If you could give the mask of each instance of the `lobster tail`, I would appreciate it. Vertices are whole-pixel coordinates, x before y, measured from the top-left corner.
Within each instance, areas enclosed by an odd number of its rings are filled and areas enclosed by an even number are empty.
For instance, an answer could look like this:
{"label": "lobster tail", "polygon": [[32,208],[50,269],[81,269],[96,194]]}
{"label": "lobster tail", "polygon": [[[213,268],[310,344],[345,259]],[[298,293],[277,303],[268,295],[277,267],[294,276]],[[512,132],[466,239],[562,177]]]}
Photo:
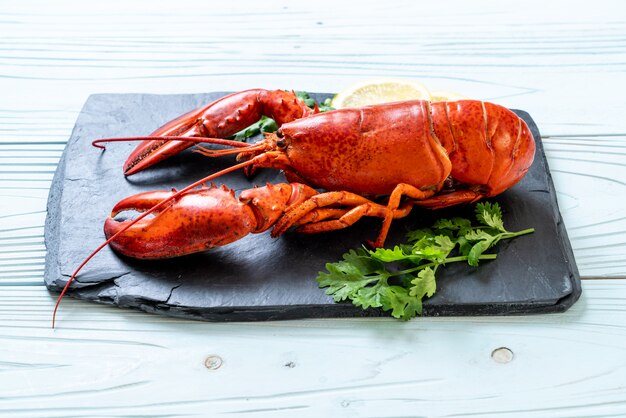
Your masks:
{"label": "lobster tail", "polygon": [[435,133],[448,153],[452,166],[451,176],[457,182],[466,184],[469,189],[475,191],[478,198],[497,195],[515,184],[522,179],[528,170],[534,158],[535,144],[531,133],[525,122],[509,109],[495,104],[470,100],[432,103],[433,126]]}

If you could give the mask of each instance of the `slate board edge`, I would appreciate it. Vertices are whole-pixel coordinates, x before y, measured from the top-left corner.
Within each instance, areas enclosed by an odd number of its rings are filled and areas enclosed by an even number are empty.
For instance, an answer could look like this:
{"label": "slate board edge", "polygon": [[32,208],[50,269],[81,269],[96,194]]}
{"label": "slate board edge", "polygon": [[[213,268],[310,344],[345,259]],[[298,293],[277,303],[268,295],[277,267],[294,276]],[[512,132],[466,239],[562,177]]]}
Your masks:
{"label": "slate board edge", "polygon": [[[49,245],[50,242],[55,242],[59,240],[52,238],[60,236],[60,225],[53,220],[60,217],[63,190],[62,181],[65,171],[67,150],[76,134],[78,128],[78,124],[75,124],[61,156],[51,183],[50,191],[48,196],[46,217],[44,231],[44,244],[46,251],[44,273],[44,278],[48,277],[52,274],[56,279],[53,281],[44,280],[46,285],[49,290],[58,292],[63,288],[55,284],[61,276],[59,264],[56,261],[58,257],[59,248],[55,245]],[[84,104],[79,114],[83,112],[92,95],[90,95]]]}
{"label": "slate board edge", "polygon": [[558,300],[554,307],[553,312],[563,312],[569,309],[580,297],[582,293],[582,288],[578,269],[571,244],[564,223],[556,197],[556,191],[553,181],[551,171],[544,150],[540,132],[538,127],[528,112],[517,109],[511,109],[521,117],[524,116],[527,121],[532,121],[533,126],[529,126],[530,129],[537,133],[536,144],[541,150],[540,154],[546,167],[547,178],[547,182],[550,189],[550,193],[553,203],[554,214],[557,221],[557,227],[562,239],[558,239],[561,244],[561,249],[564,254],[564,258],[571,261],[569,265],[570,271],[570,279],[572,286],[572,292],[568,295]]}
{"label": "slate board edge", "polygon": [[[364,310],[353,305],[349,302],[344,302],[325,305],[316,305],[313,310],[309,305],[270,306],[252,308],[245,306],[240,307],[204,308],[195,307],[188,309],[181,307],[148,302],[126,307],[123,303],[116,303],[112,301],[83,299],[103,305],[110,305],[125,309],[140,310],[144,312],[183,319],[217,322],[252,322],[261,321],[336,318],[352,318],[381,317],[393,319],[388,312],[378,309],[371,309]],[[569,306],[559,301],[555,304],[547,302],[529,303],[461,304],[431,306],[425,301],[422,317],[516,316],[564,312]],[[72,292],[68,291],[67,295],[72,296]]]}
{"label": "slate board edge", "polygon": [[[203,308],[194,307],[192,313],[183,307],[174,307],[146,301],[146,303],[131,307],[147,312],[182,318],[226,322],[268,320],[279,320],[311,318],[370,317],[388,317],[388,313],[378,309],[363,310],[348,303],[342,303],[326,305],[318,305],[319,315],[307,306],[298,307],[298,305],[254,307],[252,312],[249,307]],[[544,302],[532,303],[475,305],[471,304],[440,305],[436,307],[428,306],[428,301],[424,301],[424,316],[471,316],[493,315],[502,316],[541,313],[552,313],[565,311],[577,301],[582,291],[579,274],[559,209],[551,174],[548,169],[548,184],[551,190],[554,203],[555,217],[558,221],[558,228],[561,235],[562,250],[566,258],[572,261],[569,265],[571,271],[569,277],[572,284],[572,292],[554,303]],[[60,279],[60,272],[58,266],[54,261],[57,254],[57,249],[48,247],[49,238],[60,233],[59,229],[54,226],[52,220],[61,209],[62,179],[65,168],[65,149],[52,182],[48,203],[48,213],[46,217],[45,242],[47,248],[45,275],[53,274]],[[114,305],[124,308],[128,307],[118,301],[90,300],[97,303]],[[49,290],[58,292],[61,288],[55,281],[46,281]],[[531,121],[535,132],[540,133],[527,111],[513,110],[518,114],[523,114]],[[537,144],[542,150],[541,154],[547,168],[548,166],[539,134]],[[83,110],[92,97],[107,96],[109,94],[93,94],[86,100]],[[75,126],[66,147],[70,146],[78,127]],[[70,288],[68,296],[74,296]]]}

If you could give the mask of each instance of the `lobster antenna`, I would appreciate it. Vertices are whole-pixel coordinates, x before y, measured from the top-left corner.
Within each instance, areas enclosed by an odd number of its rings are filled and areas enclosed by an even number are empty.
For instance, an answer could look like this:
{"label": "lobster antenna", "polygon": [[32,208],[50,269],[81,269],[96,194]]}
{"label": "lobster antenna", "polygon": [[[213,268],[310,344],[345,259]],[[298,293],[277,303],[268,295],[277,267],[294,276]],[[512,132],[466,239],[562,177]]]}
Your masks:
{"label": "lobster antenna", "polygon": [[107,148],[99,143],[116,142],[141,141],[148,140],[160,140],[164,142],[171,141],[176,141],[198,143],[209,143],[221,145],[226,145],[239,148],[254,146],[250,144],[238,141],[219,138],[205,137],[168,136],[147,136],[143,137],[131,137],[109,138],[103,138],[92,141],[92,145],[98,148],[105,149]]}
{"label": "lobster antenna", "polygon": [[262,151],[267,147],[263,142],[258,144],[252,144],[248,146],[245,150],[238,148],[234,148],[217,150],[209,149],[200,145],[193,151],[209,157],[217,157],[227,155],[238,154],[244,152]]}
{"label": "lobster antenna", "polygon": [[160,208],[166,204],[192,189],[215,178],[220,176],[254,164],[262,155],[247,161],[235,165],[205,177],[189,185],[153,206],[153,207],[142,213],[109,238],[94,250],[79,266],[74,272],[63,288],[56,302],[53,313],[52,324],[53,330],[55,326],[56,314],[61,301],[68,290],[70,285],[77,275],[88,262],[105,247],[134,224]]}

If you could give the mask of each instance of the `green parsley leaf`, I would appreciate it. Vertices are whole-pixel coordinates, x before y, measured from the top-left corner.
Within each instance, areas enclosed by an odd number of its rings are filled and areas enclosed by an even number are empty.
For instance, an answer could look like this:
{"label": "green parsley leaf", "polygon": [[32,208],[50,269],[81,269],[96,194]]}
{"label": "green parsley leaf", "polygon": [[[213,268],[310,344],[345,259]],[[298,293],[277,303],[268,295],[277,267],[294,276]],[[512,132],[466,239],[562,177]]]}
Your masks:
{"label": "green parsley leaf", "polygon": [[390,263],[388,262],[400,261],[412,257],[411,253],[406,254],[401,246],[396,246],[392,249],[378,248],[374,250],[369,252],[372,257],[383,262]]}
{"label": "green parsley leaf", "polygon": [[308,93],[304,91],[295,91],[296,97],[297,97],[303,101],[310,108],[314,108],[315,104],[315,100],[310,97],[309,93]]}
{"label": "green parsley leaf", "polygon": [[386,276],[385,269],[380,262],[367,256],[365,250],[349,250],[351,251],[343,255],[344,260],[336,263],[328,263],[326,266],[328,273],[319,273],[317,280],[320,287],[330,287],[326,291],[327,294],[332,296],[336,302],[342,301],[355,296],[359,290],[381,279],[379,272]]}
{"label": "green parsley leaf", "polygon": [[434,236],[425,236],[415,243],[412,250],[413,255],[421,257],[421,259],[428,260],[440,263],[447,257],[454,247],[455,243],[448,236],[440,235]]}
{"label": "green parsley leaf", "polygon": [[264,133],[275,132],[278,128],[276,122],[272,119],[263,115],[260,120],[252,125],[237,133],[229,138],[235,140],[244,141],[250,138],[259,134]]}
{"label": "green parsley leaf", "polygon": [[482,256],[485,251],[491,246],[493,240],[484,240],[478,242],[472,246],[469,252],[467,261],[470,266],[477,267],[479,263],[480,256]]}
{"label": "green parsley leaf", "polygon": [[[295,93],[297,97],[304,101],[304,102],[309,108],[314,109],[316,105],[315,100],[310,97],[309,93],[302,91],[296,91]],[[318,104],[318,108],[321,113],[333,110],[335,110],[330,104],[332,100],[331,98],[327,98],[322,102]]]}
{"label": "green parsley leaf", "polygon": [[[274,120],[266,116],[262,116],[260,120],[246,128],[231,136],[230,139],[241,141],[245,141],[250,138],[263,133],[272,133],[278,131],[278,125]],[[315,108],[316,104],[315,100],[311,98],[307,92],[296,92],[296,97],[302,99],[309,108]],[[326,99],[323,103],[318,106],[320,112],[324,112],[334,110],[334,108],[330,107],[330,103],[331,99]]]}
{"label": "green parsley leaf", "polygon": [[497,230],[501,232],[507,232],[504,228],[501,209],[498,203],[482,202],[476,205],[476,214],[478,221]]}
{"label": "green parsley leaf", "polygon": [[323,102],[319,104],[319,109],[321,113],[331,111],[336,109],[332,107],[331,104],[332,99],[330,98],[328,98],[323,101]]}
{"label": "green parsley leaf", "polygon": [[496,254],[484,254],[487,250],[493,247],[502,239],[508,239],[534,232],[532,228],[516,232],[509,232],[504,228],[501,210],[498,204],[485,202],[477,205],[475,209],[479,225],[473,225],[470,220],[462,218],[441,219],[435,222],[431,228],[423,228],[412,231],[407,234],[408,243],[397,245],[390,249],[381,248],[374,250],[356,249],[343,255],[343,260],[325,265],[328,272],[319,272],[317,280],[320,286],[337,302],[349,300],[355,305],[364,309],[379,308],[389,312],[393,317],[406,320],[422,314],[423,300],[433,296],[437,290],[436,273],[438,268],[454,262],[465,262],[476,268],[481,260],[492,260],[496,258]]}
{"label": "green parsley leaf", "polygon": [[418,241],[425,237],[431,237],[433,234],[433,230],[430,228],[420,228],[422,229],[418,229],[411,231],[409,231],[406,235],[407,239],[409,242],[413,242]]}
{"label": "green parsley leaf", "polygon": [[410,287],[409,292],[410,295],[418,298],[421,300],[424,296],[431,297],[436,291],[436,285],[435,274],[431,267],[426,267],[418,273],[417,277],[411,281],[412,286]]}
{"label": "green parsley leaf", "polygon": [[455,217],[451,219],[441,219],[436,221],[433,225],[433,229],[439,231],[445,230],[456,231],[461,231],[462,236],[467,230],[471,229],[471,221],[467,219],[458,217]]}
{"label": "green parsley leaf", "polygon": [[494,236],[487,231],[483,229],[472,229],[465,234],[465,238],[469,241],[481,241],[492,240]]}
{"label": "green parsley leaf", "polygon": [[363,308],[362,309],[374,308],[378,308],[383,306],[381,300],[381,290],[385,285],[379,281],[378,283],[372,286],[360,288],[352,298],[353,305]]}
{"label": "green parsley leaf", "polygon": [[387,311],[391,310],[391,315],[395,318],[406,320],[408,320],[422,313],[422,303],[421,299],[409,295],[408,291],[406,288],[398,286],[389,286],[381,288],[380,299],[383,309]]}

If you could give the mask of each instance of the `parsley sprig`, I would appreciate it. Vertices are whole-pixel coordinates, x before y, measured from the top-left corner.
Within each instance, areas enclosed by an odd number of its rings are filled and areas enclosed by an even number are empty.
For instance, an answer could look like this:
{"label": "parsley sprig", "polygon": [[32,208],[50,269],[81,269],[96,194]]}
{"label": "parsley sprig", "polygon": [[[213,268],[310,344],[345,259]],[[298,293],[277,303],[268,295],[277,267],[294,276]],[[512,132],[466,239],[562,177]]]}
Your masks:
{"label": "parsley sprig", "polygon": [[[259,121],[235,134],[230,138],[239,141],[245,141],[250,138],[261,133],[268,133],[275,132],[278,128],[278,126],[274,120],[263,115]],[[315,108],[316,103],[314,99],[312,99],[308,93],[300,91],[301,92],[295,92],[297,97],[304,101],[306,105],[312,109]],[[327,98],[324,102],[318,104],[319,112],[324,112],[334,110],[330,105],[331,98]]]}
{"label": "parsley sprig", "polygon": [[327,288],[326,293],[332,296],[335,302],[350,300],[353,304],[364,309],[373,308],[382,308],[396,318],[407,320],[421,314],[423,309],[422,302],[424,298],[433,296],[436,291],[436,273],[441,267],[453,262],[466,262],[473,267],[477,267],[480,261],[496,259],[496,254],[484,254],[488,250],[504,239],[509,239],[534,232],[533,228],[512,232],[506,230],[503,223],[501,208],[497,203],[484,202],[476,204],[475,211],[478,225],[473,225],[471,220],[457,217],[437,220],[430,228],[424,228],[412,231],[407,234],[407,244],[397,245],[391,249],[381,248],[370,250],[364,248],[354,249],[343,255],[343,260],[326,264],[327,272],[319,272],[317,279],[320,288]]}

